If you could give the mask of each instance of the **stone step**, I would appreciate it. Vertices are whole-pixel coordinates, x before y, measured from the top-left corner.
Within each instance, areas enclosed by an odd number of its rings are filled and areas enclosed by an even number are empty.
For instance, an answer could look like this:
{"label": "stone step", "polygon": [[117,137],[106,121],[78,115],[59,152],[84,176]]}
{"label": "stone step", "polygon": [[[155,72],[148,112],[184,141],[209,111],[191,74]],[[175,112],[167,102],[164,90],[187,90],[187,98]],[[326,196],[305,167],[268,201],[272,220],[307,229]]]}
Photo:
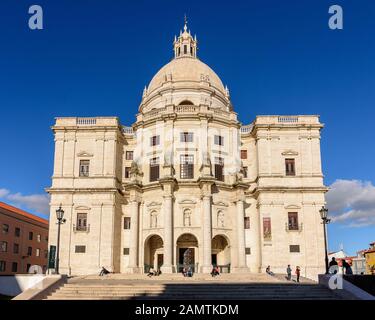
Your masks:
{"label": "stone step", "polygon": [[328,296],[333,293],[327,292],[318,292],[312,293],[298,292],[300,293],[294,292],[285,293],[263,292],[225,292],[218,294],[214,294],[211,292],[183,292],[179,293],[167,292],[149,292],[135,291],[133,292],[98,292],[94,293],[90,292],[57,292],[52,295],[90,295],[94,296],[103,295],[114,295],[118,296],[125,295],[162,295],[179,296],[202,295],[215,296],[213,297],[220,296],[231,296],[235,295],[248,296],[258,295],[258,296],[262,295],[285,296],[293,295],[308,296]]}
{"label": "stone step", "polygon": [[[122,296],[120,297],[106,296],[51,296],[46,299],[49,300],[179,300],[183,301],[190,300],[218,300],[221,298],[214,298],[211,296],[203,296],[185,297],[163,296]],[[312,296],[300,297],[302,296],[276,297],[272,295],[262,296],[245,297],[241,296],[235,297],[226,297],[222,300],[236,300],[234,301],[243,300],[337,300],[336,297],[329,296],[325,297],[317,296],[316,297]]]}

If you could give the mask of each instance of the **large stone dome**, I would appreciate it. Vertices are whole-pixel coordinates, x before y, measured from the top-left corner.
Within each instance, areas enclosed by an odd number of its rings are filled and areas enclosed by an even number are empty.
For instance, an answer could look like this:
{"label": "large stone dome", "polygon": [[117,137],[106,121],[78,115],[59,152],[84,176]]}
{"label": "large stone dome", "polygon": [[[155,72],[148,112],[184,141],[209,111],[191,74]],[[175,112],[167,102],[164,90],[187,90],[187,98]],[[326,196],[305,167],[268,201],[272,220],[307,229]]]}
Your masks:
{"label": "large stone dome", "polygon": [[175,38],[173,43],[174,53],[174,59],[165,65],[157,72],[143,92],[142,99],[139,109],[140,112],[148,112],[154,109],[165,108],[166,105],[178,105],[182,103],[192,104],[197,106],[202,104],[214,109],[219,108],[226,110],[231,110],[232,106],[230,100],[229,90],[225,87],[216,73],[207,65],[198,59],[197,54],[197,38],[192,36],[188,30],[185,20],[184,31],[180,31],[180,36]]}
{"label": "large stone dome", "polygon": [[148,93],[151,94],[154,90],[158,90],[166,81],[169,77],[175,84],[188,82],[197,83],[201,82],[202,80],[209,81],[211,85],[217,90],[224,94],[225,94],[225,90],[224,86],[222,82],[216,73],[207,65],[201,61],[197,58],[191,57],[182,57],[180,58],[174,59],[159,70],[152,79],[148,87]]}

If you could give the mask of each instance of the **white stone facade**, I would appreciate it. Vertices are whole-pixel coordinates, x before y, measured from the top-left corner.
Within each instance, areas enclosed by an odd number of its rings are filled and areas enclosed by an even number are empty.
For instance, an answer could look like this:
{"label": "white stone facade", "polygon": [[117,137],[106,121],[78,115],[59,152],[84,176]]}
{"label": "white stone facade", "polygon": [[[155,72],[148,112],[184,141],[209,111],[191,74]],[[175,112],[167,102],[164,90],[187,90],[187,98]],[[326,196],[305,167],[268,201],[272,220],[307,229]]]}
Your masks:
{"label": "white stone facade", "polygon": [[52,186],[47,190],[51,194],[50,245],[56,245],[57,231],[55,210],[61,205],[65,212],[66,223],[61,226],[60,259],[60,272],[70,274],[96,274],[103,265],[117,273],[144,272],[150,267],[159,268],[165,273],[180,271],[183,265],[190,265],[198,272],[210,272],[213,264],[219,265],[224,272],[263,272],[269,264],[274,272],[284,272],[288,264],[301,267],[302,275],[315,279],[324,269],[324,242],[319,210],[325,203],[324,194],[327,190],[323,183],[320,149],[320,131],[323,127],[318,116],[257,116],[253,124],[242,126],[233,110],[228,90],[214,72],[197,58],[197,40],[191,36],[186,26],[174,43],[175,58],[158,72],[144,91],[136,121],[131,128],[123,127],[117,118],[57,118],[53,129],[55,136],[55,159]]}

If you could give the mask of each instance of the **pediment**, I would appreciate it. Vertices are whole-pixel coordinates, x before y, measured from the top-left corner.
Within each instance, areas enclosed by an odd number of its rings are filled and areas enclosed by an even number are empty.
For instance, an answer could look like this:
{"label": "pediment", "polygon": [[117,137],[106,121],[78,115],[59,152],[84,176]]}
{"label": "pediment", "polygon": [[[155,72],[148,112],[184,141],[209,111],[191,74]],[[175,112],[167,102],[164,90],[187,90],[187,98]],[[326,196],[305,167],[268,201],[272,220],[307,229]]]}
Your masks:
{"label": "pediment", "polygon": [[162,204],[162,203],[154,201],[153,201],[149,203],[145,206],[150,207],[161,206]]}
{"label": "pediment", "polygon": [[298,154],[298,152],[293,150],[287,150],[283,152],[282,151],[282,155],[287,156],[297,156]]}
{"label": "pediment", "polygon": [[182,200],[178,203],[181,204],[196,204],[196,201],[194,201],[189,199],[186,199]]}
{"label": "pediment", "polygon": [[92,209],[86,206],[78,206],[74,208],[76,209],[74,210],[84,210],[87,211]]}
{"label": "pediment", "polygon": [[301,207],[297,205],[289,205],[284,207],[286,208],[284,209],[301,209]]}
{"label": "pediment", "polygon": [[79,157],[93,157],[93,154],[89,153],[85,151],[81,151],[83,152],[80,152],[76,155]]}
{"label": "pediment", "polygon": [[217,206],[223,206],[228,207],[228,204],[221,201],[216,202],[212,203]]}

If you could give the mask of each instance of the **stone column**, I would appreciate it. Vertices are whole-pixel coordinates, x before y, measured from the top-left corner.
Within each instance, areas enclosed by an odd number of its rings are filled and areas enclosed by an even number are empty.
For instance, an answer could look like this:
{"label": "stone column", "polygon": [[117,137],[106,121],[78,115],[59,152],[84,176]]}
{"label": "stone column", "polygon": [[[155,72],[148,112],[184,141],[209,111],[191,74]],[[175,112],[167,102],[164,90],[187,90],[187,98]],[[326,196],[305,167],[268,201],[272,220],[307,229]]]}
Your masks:
{"label": "stone column", "polygon": [[242,199],[237,201],[236,205],[237,211],[237,222],[238,244],[238,261],[237,266],[238,268],[242,268],[246,266],[245,244],[245,240],[244,219],[244,202]]}
{"label": "stone column", "polygon": [[212,234],[211,199],[211,195],[204,195],[203,198],[203,264],[201,270],[202,273],[210,273],[212,270],[212,263],[211,258]]}
{"label": "stone column", "polygon": [[232,270],[235,272],[249,272],[246,262],[245,243],[245,237],[244,220],[245,212],[244,210],[245,198],[242,192],[239,193],[236,205],[237,235],[237,249],[238,247],[237,256],[237,266]]}
{"label": "stone column", "polygon": [[[260,229],[260,215],[259,210],[261,210],[257,207],[254,211],[254,215],[251,216],[250,219],[249,242],[251,243],[251,261],[250,266],[249,266],[252,273],[257,273],[261,272],[261,237],[262,235]],[[254,202],[252,205],[256,205]]]}
{"label": "stone column", "polygon": [[139,271],[138,260],[138,230],[139,208],[139,204],[137,200],[133,200],[130,204],[131,216],[131,230],[129,251],[129,267],[130,271],[134,273]]}
{"label": "stone column", "polygon": [[173,193],[175,184],[175,180],[172,176],[163,177],[158,181],[162,184],[164,193],[163,198],[164,229],[163,250],[163,265],[161,268],[162,273],[174,273],[173,260],[173,247],[174,249],[173,241]]}
{"label": "stone column", "polygon": [[172,264],[173,256],[173,196],[169,194],[164,196],[164,241],[163,245],[164,249],[164,258],[163,265],[161,268],[162,273],[173,273],[173,262]]}

